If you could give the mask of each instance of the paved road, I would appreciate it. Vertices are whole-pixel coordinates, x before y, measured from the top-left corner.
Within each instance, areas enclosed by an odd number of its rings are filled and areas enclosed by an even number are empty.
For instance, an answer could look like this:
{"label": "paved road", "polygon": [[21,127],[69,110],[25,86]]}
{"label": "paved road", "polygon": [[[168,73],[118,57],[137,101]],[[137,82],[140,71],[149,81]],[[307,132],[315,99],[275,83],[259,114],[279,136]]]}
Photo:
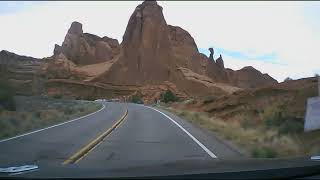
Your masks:
{"label": "paved road", "polygon": [[[148,107],[136,104],[116,103],[104,103],[105,108],[98,112],[84,118],[55,127],[3,142],[0,141],[0,167],[14,166],[28,164],[37,164],[41,169],[27,174],[35,175],[39,174],[44,175],[53,173],[52,169],[58,168],[60,173],[65,169],[76,168],[80,167],[84,169],[121,168],[166,163],[184,161],[227,159],[232,159],[239,158],[240,154],[215,138],[212,134],[202,131],[183,120],[168,112],[158,110]],[[124,114],[128,109],[128,114],[120,124],[100,143],[75,164],[71,164],[63,165],[62,163],[89,143],[115,124]]]}

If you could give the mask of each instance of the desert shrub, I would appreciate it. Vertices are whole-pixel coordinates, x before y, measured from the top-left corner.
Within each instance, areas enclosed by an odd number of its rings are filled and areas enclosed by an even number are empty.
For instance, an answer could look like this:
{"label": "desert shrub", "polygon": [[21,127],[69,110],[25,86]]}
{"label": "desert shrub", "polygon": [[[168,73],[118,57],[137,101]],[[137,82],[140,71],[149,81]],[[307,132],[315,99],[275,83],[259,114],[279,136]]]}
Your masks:
{"label": "desert shrub", "polygon": [[284,122],[280,124],[279,130],[279,134],[290,134],[299,133],[303,132],[304,126],[302,119],[301,121],[292,120],[288,119],[284,121],[282,121]]}
{"label": "desert shrub", "polygon": [[196,100],[194,99],[188,99],[184,101],[183,100],[183,104],[187,105],[191,105],[196,103]]}
{"label": "desert shrub", "polygon": [[174,93],[171,92],[173,91],[167,90],[166,89],[165,93],[162,93],[160,98],[162,102],[166,102],[165,103],[178,101],[178,99]]}
{"label": "desert shrub", "polygon": [[268,128],[277,127],[279,127],[280,126],[282,122],[280,121],[283,121],[282,113],[277,111],[275,112],[274,113],[267,116],[265,116],[263,120],[264,120],[265,124]]}
{"label": "desert shrub", "polygon": [[143,104],[143,100],[142,100],[141,96],[137,95],[133,95],[131,98],[131,101],[132,103]]}
{"label": "desert shrub", "polygon": [[215,96],[208,96],[204,98],[203,103],[205,104],[213,102],[217,99],[216,98]]}
{"label": "desert shrub", "polygon": [[93,101],[97,99],[97,98],[93,96],[89,96],[84,99],[86,100]]}
{"label": "desert shrub", "polygon": [[178,115],[182,117],[184,117],[188,114],[184,111],[180,111],[179,113],[178,111]]}
{"label": "desert shrub", "polygon": [[41,112],[40,111],[36,111],[35,113],[34,111],[34,115],[36,118],[40,118],[41,116]]}
{"label": "desert shrub", "polygon": [[14,95],[13,90],[10,86],[8,82],[4,80],[0,80],[0,107],[1,107],[7,110],[14,111],[16,110],[16,105],[14,99]]}
{"label": "desert shrub", "polygon": [[256,148],[253,148],[251,153],[252,157],[257,158],[274,158],[278,156],[278,153],[274,150],[270,148],[266,147],[262,147],[260,148],[254,147]]}
{"label": "desert shrub", "polygon": [[54,97],[53,98],[57,99],[61,99],[62,98],[62,94],[56,94],[52,96]]}
{"label": "desert shrub", "polygon": [[278,129],[279,135],[288,134],[293,134],[303,132],[304,124],[303,120],[301,119],[294,118],[283,111],[280,107],[274,106],[266,110],[263,116],[263,120],[267,128],[274,128]]}
{"label": "desert shrub", "polygon": [[81,107],[79,109],[80,112],[85,112],[85,108]]}
{"label": "desert shrub", "polygon": [[253,128],[255,125],[255,123],[253,119],[251,119],[247,116],[243,117],[243,118],[240,123],[242,128],[247,129],[249,128]]}
{"label": "desert shrub", "polygon": [[64,114],[69,115],[73,114],[74,113],[74,109],[70,108],[66,108],[64,111]]}

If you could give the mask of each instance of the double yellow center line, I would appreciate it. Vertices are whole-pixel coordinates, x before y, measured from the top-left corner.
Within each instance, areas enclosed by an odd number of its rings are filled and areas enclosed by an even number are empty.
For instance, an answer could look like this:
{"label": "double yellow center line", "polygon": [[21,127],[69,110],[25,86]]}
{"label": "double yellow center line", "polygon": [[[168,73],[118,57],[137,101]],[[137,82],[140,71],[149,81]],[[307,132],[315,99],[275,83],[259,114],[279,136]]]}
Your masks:
{"label": "double yellow center line", "polygon": [[82,148],[69,158],[63,162],[64,165],[69,164],[77,163],[82,159],[91,151],[103,141],[109,134],[121,124],[128,114],[128,110],[126,110],[124,114],[112,127],[108,129],[99,136],[92,141],[88,144]]}

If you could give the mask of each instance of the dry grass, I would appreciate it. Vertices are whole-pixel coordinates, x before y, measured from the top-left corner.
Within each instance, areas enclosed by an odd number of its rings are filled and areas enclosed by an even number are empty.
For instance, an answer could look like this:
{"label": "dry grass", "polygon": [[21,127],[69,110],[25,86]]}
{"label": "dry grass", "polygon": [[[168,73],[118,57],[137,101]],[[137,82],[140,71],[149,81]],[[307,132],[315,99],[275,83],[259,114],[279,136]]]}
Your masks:
{"label": "dry grass", "polygon": [[61,122],[69,120],[88,114],[97,110],[101,108],[101,105],[93,102],[88,102],[72,100],[56,99],[52,98],[38,97],[19,97],[15,98],[17,105],[17,110],[15,111],[0,110],[0,139],[2,139],[10,137],[37,129],[50,126]]}
{"label": "dry grass", "polygon": [[253,120],[247,118],[251,117],[242,114],[238,116],[239,120],[235,121],[227,121],[214,117],[209,117],[206,113],[189,111],[167,107],[165,109],[174,113],[184,119],[202,128],[212,131],[222,139],[226,140],[236,145],[248,156],[256,158],[290,157],[308,155],[318,153],[320,152],[320,132],[306,133],[281,134],[277,128],[266,128],[265,124],[255,124]]}

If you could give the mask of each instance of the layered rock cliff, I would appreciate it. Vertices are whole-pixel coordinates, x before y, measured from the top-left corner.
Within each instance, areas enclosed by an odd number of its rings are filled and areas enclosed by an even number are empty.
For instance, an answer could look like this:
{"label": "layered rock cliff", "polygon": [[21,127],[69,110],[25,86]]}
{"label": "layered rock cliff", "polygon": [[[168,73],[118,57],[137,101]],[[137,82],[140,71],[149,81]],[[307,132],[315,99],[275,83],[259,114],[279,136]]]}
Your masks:
{"label": "layered rock cliff", "polygon": [[55,45],[54,51],[54,55],[58,55],[61,53],[65,55],[67,59],[71,60],[73,62],[78,65],[85,65],[99,63],[104,62],[110,60],[120,52],[120,46],[117,40],[107,37],[102,38],[98,36],[91,34],[87,33],[83,33],[82,24],[78,22],[73,22],[70,27],[61,46]]}
{"label": "layered rock cliff", "polygon": [[[117,40],[106,36],[102,37],[83,32],[81,23],[73,22],[70,27],[61,46],[56,45],[52,56],[41,61],[33,58],[16,62],[16,59],[25,59],[26,57],[11,55],[7,52],[0,52],[0,66],[3,72],[13,68],[7,64],[16,64],[26,71],[31,67],[33,79],[43,78],[46,88],[45,92],[67,92],[74,95],[89,96],[93,91],[102,96],[126,96],[140,90],[147,97],[156,98],[157,90],[165,87],[173,89],[175,93],[179,94],[183,97],[231,94],[244,88],[253,88],[270,85],[277,83],[273,78],[251,67],[246,67],[236,71],[225,68],[222,54],[216,61],[213,57],[214,49],[209,47],[211,54],[209,58],[198,51],[198,48],[193,38],[187,31],[180,27],[167,24],[162,11],[162,7],[158,5],[156,1],[145,1],[136,7],[128,22],[121,45]],[[17,67],[13,75],[20,76]],[[32,79],[30,75],[29,81],[38,82]]]}

